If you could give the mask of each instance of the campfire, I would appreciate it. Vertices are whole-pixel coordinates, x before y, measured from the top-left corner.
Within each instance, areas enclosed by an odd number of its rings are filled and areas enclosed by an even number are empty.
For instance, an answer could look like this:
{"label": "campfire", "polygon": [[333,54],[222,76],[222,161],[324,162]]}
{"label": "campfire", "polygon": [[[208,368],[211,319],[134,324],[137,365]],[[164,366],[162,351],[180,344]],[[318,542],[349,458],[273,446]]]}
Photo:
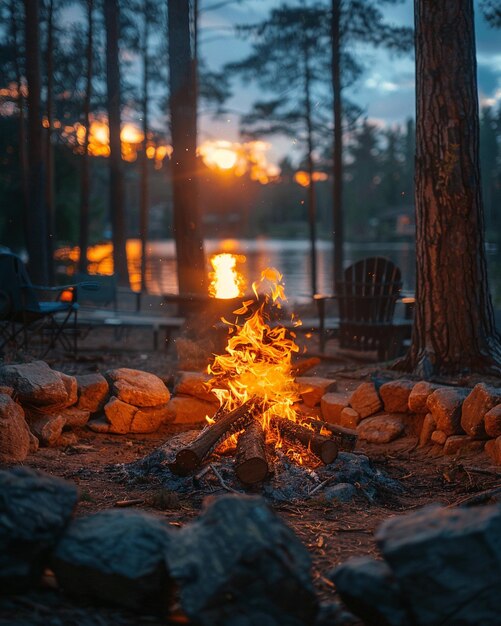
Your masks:
{"label": "campfire", "polygon": [[237,263],[246,259],[241,255],[236,255],[228,253],[221,253],[212,256],[210,260],[213,270],[209,275],[210,283],[209,292],[212,297],[219,299],[231,299],[243,296],[245,287],[245,281],[243,276],[236,268]]}
{"label": "campfire", "polygon": [[[320,464],[328,464],[336,459],[339,449],[351,451],[356,443],[356,432],[299,413],[294,405],[300,400],[292,357],[299,352],[295,333],[271,321],[274,309],[279,309],[286,300],[282,275],[273,267],[263,272],[260,280],[252,285],[255,298],[244,301],[234,314],[245,320],[242,324],[227,321],[229,336],[224,354],[217,354],[207,370],[212,377],[207,386],[218,399],[220,406],[214,418],[207,418],[208,424],[193,441],[178,450],[170,467],[177,475],[186,475],[197,470],[213,452],[220,454],[235,453],[235,473],[243,484],[253,484],[263,481],[269,473],[271,456],[279,451],[300,466],[306,462],[313,467]],[[301,325],[297,319],[294,325]]]}

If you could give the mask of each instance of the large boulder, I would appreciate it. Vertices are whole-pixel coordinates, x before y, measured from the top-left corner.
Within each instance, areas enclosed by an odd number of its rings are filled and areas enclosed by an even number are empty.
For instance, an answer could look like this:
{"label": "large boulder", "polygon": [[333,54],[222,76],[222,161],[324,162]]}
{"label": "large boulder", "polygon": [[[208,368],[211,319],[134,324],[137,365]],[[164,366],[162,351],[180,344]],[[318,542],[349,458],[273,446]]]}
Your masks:
{"label": "large boulder", "polygon": [[461,425],[465,432],[472,437],[483,438],[487,438],[485,427],[485,414],[497,405],[501,403],[501,389],[489,387],[482,383],[478,383],[472,390],[463,402],[461,414]]}
{"label": "large boulder", "polygon": [[76,399],[76,387],[73,383],[74,379],[51,369],[44,361],[35,361],[30,363],[7,365],[0,367],[0,382],[13,388],[21,405],[47,406],[52,405],[62,408],[71,405]]}
{"label": "large boulder", "polygon": [[182,528],[167,553],[168,570],[178,585],[182,608],[193,622],[205,626],[231,626],[239,624],[266,624],[272,626],[312,625],[318,608],[310,572],[311,560],[307,550],[296,536],[259,497],[239,497],[230,495],[213,499],[197,521]]}
{"label": "large boulder", "polygon": [[126,368],[121,368],[108,371],[106,375],[111,384],[111,390],[113,395],[123,402],[138,407],[152,407],[166,404],[170,400],[170,395],[169,391],[162,380],[157,376],[147,372]]}
{"label": "large boulder", "polygon": [[501,587],[501,505],[470,508],[448,508],[437,506],[427,507],[406,515],[390,518],[381,525],[376,535],[378,546],[397,580],[411,615],[410,623],[420,626],[435,626],[442,624],[469,626],[493,626],[499,624],[499,591]]}
{"label": "large boulder", "polygon": [[144,512],[109,510],[74,520],[66,530],[53,555],[52,564],[58,583],[65,592],[82,599],[103,601],[130,608],[150,611],[166,609],[169,599],[171,587],[165,562],[165,554],[171,541],[171,534],[162,520]]}
{"label": "large boulder", "polygon": [[77,408],[87,410],[91,413],[95,413],[99,411],[103,408],[109,393],[109,386],[104,376],[98,373],[90,373],[92,374],[79,375],[76,377],[78,388],[78,399]]}
{"label": "large boulder", "polygon": [[411,392],[414,386],[414,383],[408,380],[394,380],[383,384],[379,389],[379,393],[383,402],[384,410],[388,413],[406,413],[408,410],[408,400]]}
{"label": "large boulder", "polygon": [[366,557],[351,558],[339,566],[329,574],[329,578],[335,583],[336,589],[344,602],[350,610],[361,618],[367,626],[404,626],[411,623],[398,584],[389,567],[384,561]]}
{"label": "large boulder", "polygon": [[77,492],[74,485],[63,480],[22,467],[17,467],[9,471],[0,471],[0,589],[1,593],[19,592],[38,582],[43,571],[49,565],[49,553],[55,547],[70,519],[77,500]]}
{"label": "large boulder", "polygon": [[444,432],[447,436],[457,434],[463,434],[461,423],[461,409],[463,402],[469,392],[461,388],[439,388],[429,395],[427,401],[427,408],[432,415],[437,425],[437,430]]}
{"label": "large boulder", "polygon": [[30,450],[30,432],[26,422],[23,409],[8,395],[4,394],[0,394],[0,463],[22,462],[27,456]]}
{"label": "large boulder", "polygon": [[352,393],[349,398],[349,403],[352,408],[356,410],[359,415],[363,418],[367,417],[376,413],[382,409],[382,403],[374,383],[365,382],[358,386]]}

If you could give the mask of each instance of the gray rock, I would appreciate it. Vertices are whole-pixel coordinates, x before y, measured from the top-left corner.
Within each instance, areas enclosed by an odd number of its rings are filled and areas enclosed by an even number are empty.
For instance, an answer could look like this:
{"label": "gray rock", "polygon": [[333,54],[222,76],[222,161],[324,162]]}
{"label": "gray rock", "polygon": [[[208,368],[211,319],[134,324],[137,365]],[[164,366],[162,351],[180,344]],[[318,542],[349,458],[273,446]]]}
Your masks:
{"label": "gray rock", "polygon": [[8,395],[0,393],[0,463],[20,462],[26,458],[30,450],[30,432],[26,422],[23,409]]}
{"label": "gray rock", "polygon": [[22,467],[17,467],[9,471],[0,471],[0,589],[5,593],[21,591],[38,582],[44,569],[48,565],[49,553],[55,546],[69,521],[77,501],[77,492],[74,485],[66,481]]}
{"label": "gray rock", "polygon": [[377,543],[397,579],[415,623],[419,626],[447,625],[452,626],[492,626],[500,624],[499,597],[501,586],[501,505],[483,507],[450,509],[437,506],[426,507],[410,514],[391,518],[383,523],[376,534]]}
{"label": "gray rock", "polygon": [[180,532],[167,553],[168,568],[179,587],[182,608],[195,623],[205,626],[232,626],[236,624],[278,624],[285,626],[312,625],[318,608],[310,572],[311,560],[307,550],[290,529],[269,509],[261,498],[251,497],[223,496],[212,500],[197,521],[184,527]]}
{"label": "gray rock", "polygon": [[357,493],[357,489],[353,484],[347,483],[341,483],[325,489],[324,496],[326,500],[333,501],[337,501],[343,503],[350,502],[355,497]]}
{"label": "gray rock", "polygon": [[343,601],[351,611],[357,615],[369,626],[405,626],[411,623],[403,601],[400,588],[389,567],[385,562],[368,557],[360,557],[351,559],[339,566],[329,574],[329,578],[335,583],[337,590]]}
{"label": "gray rock", "polygon": [[108,510],[86,517],[76,519],[66,530],[53,556],[52,565],[59,585],[69,594],[83,599],[98,600],[134,609],[160,610],[167,606],[171,587],[165,563],[165,553],[171,540],[171,535],[165,524],[158,518],[146,513],[136,511]]}

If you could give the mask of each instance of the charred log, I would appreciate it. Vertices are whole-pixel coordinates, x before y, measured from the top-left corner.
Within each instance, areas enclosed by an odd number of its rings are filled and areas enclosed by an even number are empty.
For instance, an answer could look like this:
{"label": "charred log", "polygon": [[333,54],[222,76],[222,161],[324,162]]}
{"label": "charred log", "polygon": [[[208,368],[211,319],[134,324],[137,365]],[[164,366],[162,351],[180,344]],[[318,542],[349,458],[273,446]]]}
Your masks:
{"label": "charred log", "polygon": [[307,448],[325,464],[328,464],[335,460],[338,454],[338,446],[335,440],[322,435],[305,427],[283,418],[273,418],[272,423],[278,430],[282,437],[289,441],[298,442]]}
{"label": "charred log", "polygon": [[254,400],[249,400],[236,409],[222,416],[213,424],[205,428],[193,442],[188,446],[182,449],[177,453],[175,461],[170,467],[173,472],[179,475],[186,475],[193,471],[201,464],[204,459],[216,446],[227,438],[232,434],[236,433],[244,428],[250,423],[253,418],[253,412],[255,404]]}
{"label": "charred log", "polygon": [[261,425],[256,419],[239,435],[237,446],[235,462],[235,472],[240,481],[245,484],[252,484],[263,481],[268,473],[268,464],[266,455],[265,440],[265,434]]}
{"label": "charred log", "polygon": [[339,450],[350,452],[352,452],[356,445],[358,437],[356,430],[347,428],[334,424],[329,423],[315,418],[308,418],[305,420],[318,434],[323,429],[329,430],[331,434],[331,438],[335,440],[338,446]]}

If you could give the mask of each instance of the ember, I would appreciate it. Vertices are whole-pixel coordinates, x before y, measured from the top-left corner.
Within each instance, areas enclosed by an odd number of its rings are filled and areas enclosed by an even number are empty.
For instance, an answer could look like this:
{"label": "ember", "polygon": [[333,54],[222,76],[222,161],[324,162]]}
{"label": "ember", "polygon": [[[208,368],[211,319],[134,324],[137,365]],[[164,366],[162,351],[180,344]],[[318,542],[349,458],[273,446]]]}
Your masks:
{"label": "ember", "polygon": [[236,446],[235,472],[243,483],[261,482],[268,473],[267,453],[279,448],[295,463],[303,464],[303,457],[314,457],[311,462],[329,464],[337,457],[339,444],[346,449],[352,449],[356,440],[354,433],[338,430],[334,433],[315,420],[300,418],[294,406],[300,399],[298,386],[294,379],[292,356],[299,351],[294,334],[281,325],[273,325],[270,320],[273,308],[280,308],[286,300],[282,276],[275,268],[268,268],[262,274],[261,279],[252,286],[256,300],[247,300],[234,313],[238,316],[248,316],[243,324],[227,322],[230,335],[224,354],[216,355],[208,370],[213,377],[207,385],[219,401],[220,407],[214,418],[207,418],[208,425],[192,443],[178,451],[171,469],[182,476],[194,471],[218,446],[220,452]]}

